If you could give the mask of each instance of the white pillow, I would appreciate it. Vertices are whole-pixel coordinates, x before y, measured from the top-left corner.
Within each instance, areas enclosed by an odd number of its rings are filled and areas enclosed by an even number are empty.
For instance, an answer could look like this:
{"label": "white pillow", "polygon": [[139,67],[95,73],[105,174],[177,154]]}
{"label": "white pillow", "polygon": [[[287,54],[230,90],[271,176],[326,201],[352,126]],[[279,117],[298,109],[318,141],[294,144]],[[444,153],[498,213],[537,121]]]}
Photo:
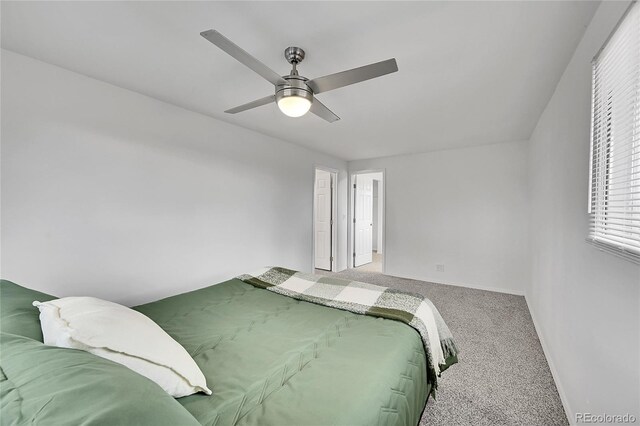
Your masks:
{"label": "white pillow", "polygon": [[166,392],[177,398],[199,392],[212,393],[207,387],[205,377],[195,362],[183,347],[154,322],[143,314],[118,304],[90,297],[68,297],[41,303],[35,300],[32,304],[40,309],[40,320],[45,344],[59,347],[83,350],[126,366],[160,385]]}

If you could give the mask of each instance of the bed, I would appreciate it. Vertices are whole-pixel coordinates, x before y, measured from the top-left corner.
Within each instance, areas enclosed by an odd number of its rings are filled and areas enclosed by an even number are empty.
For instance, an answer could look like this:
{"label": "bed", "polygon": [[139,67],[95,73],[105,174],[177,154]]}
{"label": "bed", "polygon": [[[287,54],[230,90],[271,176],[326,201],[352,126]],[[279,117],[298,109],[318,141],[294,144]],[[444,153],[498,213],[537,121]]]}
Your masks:
{"label": "bed", "polygon": [[55,298],[4,280],[0,289],[2,338],[0,360],[0,403],[2,424],[19,424],[37,422],[44,424],[70,424],[283,425],[417,425],[432,388],[426,377],[426,359],[421,339],[414,329],[398,321],[356,314],[294,299],[257,288],[237,279],[133,308],[152,319],[185,348],[198,364],[213,391],[213,397],[199,394],[173,399],[153,383],[122,366],[81,351],[43,346],[37,310],[30,305],[33,300],[49,300]]}

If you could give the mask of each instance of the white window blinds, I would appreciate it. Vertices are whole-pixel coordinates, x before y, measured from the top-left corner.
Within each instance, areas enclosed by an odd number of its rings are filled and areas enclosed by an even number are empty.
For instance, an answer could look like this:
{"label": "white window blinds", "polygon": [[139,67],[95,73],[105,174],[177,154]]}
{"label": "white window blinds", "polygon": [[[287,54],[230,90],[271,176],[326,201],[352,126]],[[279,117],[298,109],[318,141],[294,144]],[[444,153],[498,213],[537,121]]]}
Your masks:
{"label": "white window blinds", "polygon": [[636,262],[640,262],[640,7],[637,2],[633,2],[625,15],[592,63],[592,119],[591,142],[590,195],[589,211],[590,215],[589,240],[603,249],[614,252]]}

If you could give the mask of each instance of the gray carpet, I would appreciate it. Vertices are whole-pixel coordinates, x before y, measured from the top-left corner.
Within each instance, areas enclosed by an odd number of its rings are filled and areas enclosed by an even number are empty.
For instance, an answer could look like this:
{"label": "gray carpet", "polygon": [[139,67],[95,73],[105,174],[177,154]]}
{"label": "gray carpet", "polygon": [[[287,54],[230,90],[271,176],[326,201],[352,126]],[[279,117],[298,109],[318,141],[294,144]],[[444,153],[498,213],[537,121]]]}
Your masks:
{"label": "gray carpet", "polygon": [[459,362],[443,373],[436,396],[437,400],[430,399],[419,425],[568,425],[567,419],[558,393],[537,335],[524,297],[394,277],[373,273],[347,270],[336,274],[326,274],[419,293],[431,299],[442,315],[453,334],[460,353]]}

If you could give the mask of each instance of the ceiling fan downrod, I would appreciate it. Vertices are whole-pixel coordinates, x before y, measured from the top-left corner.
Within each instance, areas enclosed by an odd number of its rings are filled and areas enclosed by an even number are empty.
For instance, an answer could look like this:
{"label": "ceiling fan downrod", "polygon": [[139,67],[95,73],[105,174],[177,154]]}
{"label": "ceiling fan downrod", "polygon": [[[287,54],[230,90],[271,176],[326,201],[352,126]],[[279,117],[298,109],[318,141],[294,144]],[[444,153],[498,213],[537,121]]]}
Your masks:
{"label": "ceiling fan downrod", "polygon": [[298,75],[297,66],[305,57],[305,52],[302,48],[296,47],[287,47],[284,52],[285,59],[292,65],[292,70],[290,75]]}

